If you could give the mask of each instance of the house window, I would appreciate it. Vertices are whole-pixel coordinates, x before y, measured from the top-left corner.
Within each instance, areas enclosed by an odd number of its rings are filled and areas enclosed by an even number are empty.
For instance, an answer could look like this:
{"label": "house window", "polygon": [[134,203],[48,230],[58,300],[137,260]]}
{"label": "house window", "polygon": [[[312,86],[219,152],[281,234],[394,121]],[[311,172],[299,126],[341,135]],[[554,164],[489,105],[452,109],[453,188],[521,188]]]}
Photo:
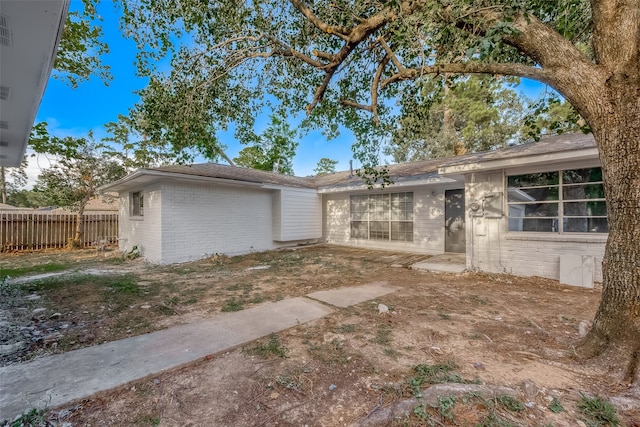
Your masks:
{"label": "house window", "polygon": [[408,192],[399,193],[351,196],[350,201],[350,217],[351,237],[361,239],[404,241],[413,241],[413,192]]}
{"label": "house window", "polygon": [[561,233],[584,232],[607,233],[608,229],[606,205],[601,168],[591,168],[507,176],[508,204],[508,230],[513,231],[555,232]]}
{"label": "house window", "polygon": [[142,217],[144,214],[144,199],[143,192],[135,192],[131,193],[131,216],[138,217]]}

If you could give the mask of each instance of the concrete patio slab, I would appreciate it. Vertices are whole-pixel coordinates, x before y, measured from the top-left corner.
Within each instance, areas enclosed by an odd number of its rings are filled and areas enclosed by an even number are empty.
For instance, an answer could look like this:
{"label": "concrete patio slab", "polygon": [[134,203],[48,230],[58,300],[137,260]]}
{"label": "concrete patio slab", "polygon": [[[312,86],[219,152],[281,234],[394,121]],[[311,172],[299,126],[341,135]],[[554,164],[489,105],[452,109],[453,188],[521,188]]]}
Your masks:
{"label": "concrete patio slab", "polygon": [[326,290],[307,294],[308,297],[337,307],[344,308],[388,294],[396,290],[395,288],[390,286],[385,282],[377,282],[356,287],[354,287]]}
{"label": "concrete patio slab", "polygon": [[11,419],[34,407],[53,407],[125,384],[131,381],[191,362],[211,354],[217,353],[254,340],[266,335],[323,317],[332,312],[331,308],[318,302],[303,297],[299,297],[261,305],[242,311],[222,314],[210,320],[185,325],[56,355],[44,357],[27,363],[11,365],[0,368],[0,420]]}
{"label": "concrete patio slab", "polygon": [[417,270],[423,270],[441,272],[462,273],[466,268],[466,254],[462,253],[446,253],[444,254],[436,255],[424,261],[412,264],[410,268]]}

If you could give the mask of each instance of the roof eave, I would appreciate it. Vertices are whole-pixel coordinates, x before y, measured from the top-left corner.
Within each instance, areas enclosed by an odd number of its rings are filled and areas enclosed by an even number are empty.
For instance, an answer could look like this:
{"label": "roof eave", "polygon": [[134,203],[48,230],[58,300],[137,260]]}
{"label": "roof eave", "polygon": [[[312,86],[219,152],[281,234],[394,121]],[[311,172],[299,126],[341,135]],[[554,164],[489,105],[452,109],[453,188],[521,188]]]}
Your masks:
{"label": "roof eave", "polygon": [[244,181],[229,179],[203,176],[180,173],[141,169],[121,179],[102,186],[98,189],[101,194],[108,191],[122,192],[131,189],[138,188],[142,185],[147,185],[165,178],[190,182],[211,183],[219,183],[227,185],[250,187],[264,187],[265,185],[260,182]]}
{"label": "roof eave", "polygon": [[[411,187],[430,185],[449,184],[461,182],[453,177],[433,176],[428,178],[417,180],[405,180],[396,182],[386,187],[391,189]],[[345,185],[323,186],[318,187],[318,193],[323,194],[341,193],[371,190],[365,183],[355,183],[350,185]],[[372,189],[379,190],[383,188],[379,185],[374,185]]]}
{"label": "roof eave", "polygon": [[574,150],[571,150],[532,155],[526,155],[514,157],[487,160],[470,163],[463,163],[449,166],[445,165],[437,169],[440,175],[447,176],[465,174],[476,172],[494,170],[514,168],[526,166],[530,166],[554,164],[570,161],[579,161],[599,159],[597,147],[591,147]]}

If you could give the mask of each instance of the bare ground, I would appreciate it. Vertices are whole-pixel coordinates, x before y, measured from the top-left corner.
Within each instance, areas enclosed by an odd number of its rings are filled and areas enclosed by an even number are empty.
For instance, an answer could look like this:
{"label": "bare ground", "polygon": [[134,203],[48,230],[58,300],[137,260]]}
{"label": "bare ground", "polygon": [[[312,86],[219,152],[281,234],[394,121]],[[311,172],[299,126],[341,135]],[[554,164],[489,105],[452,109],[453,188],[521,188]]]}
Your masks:
{"label": "bare ground", "polygon": [[[560,426],[590,425],[588,418],[577,409],[582,395],[608,397],[631,395],[617,407],[621,425],[638,426],[637,397],[626,384],[618,384],[616,367],[577,360],[573,350],[580,340],[580,323],[594,317],[601,291],[567,287],[546,279],[472,273],[455,274],[429,273],[391,266],[416,261],[420,256],[322,245],[229,258],[219,257],[169,267],[151,266],[139,260],[123,262],[115,252],[100,254],[90,251],[2,254],[0,269],[58,264],[79,271],[75,276],[64,275],[4,288],[0,308],[4,324],[0,344],[6,347],[0,362],[5,365],[201,319],[258,304],[320,290],[383,281],[399,289],[382,298],[345,309],[336,309],[331,315],[262,340],[126,386],[62,408],[52,408],[47,415],[52,424],[67,422],[73,426],[128,425],[198,426],[203,425],[286,425],[333,426],[359,424],[381,425]],[[427,392],[430,382],[482,383],[483,392],[441,396],[433,403],[407,400]],[[493,386],[506,386],[517,392],[517,405],[502,396],[491,399],[485,396]],[[422,374],[433,367],[444,367],[445,376],[434,380]],[[380,416],[402,402],[409,402],[392,416]],[[379,303],[389,307],[389,313],[379,313]]]}

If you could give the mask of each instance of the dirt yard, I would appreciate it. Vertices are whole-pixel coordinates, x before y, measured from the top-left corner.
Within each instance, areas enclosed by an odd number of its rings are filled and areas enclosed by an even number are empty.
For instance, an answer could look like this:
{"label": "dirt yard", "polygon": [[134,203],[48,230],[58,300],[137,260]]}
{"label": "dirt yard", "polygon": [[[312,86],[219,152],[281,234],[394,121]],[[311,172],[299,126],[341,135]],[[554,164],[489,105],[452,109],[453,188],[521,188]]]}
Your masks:
{"label": "dirt yard", "polygon": [[[617,367],[575,360],[574,350],[598,306],[600,291],[561,286],[554,280],[473,273],[454,274],[422,272],[396,266],[417,260],[413,255],[321,245],[228,258],[220,257],[166,267],[148,265],[142,260],[123,260],[119,254],[89,251],[1,254],[0,276],[27,277],[36,274],[52,276],[0,282],[0,366],[115,340],[242,309],[268,301],[303,295],[319,290],[385,281],[398,291],[348,309],[336,309],[329,316],[191,364],[61,408],[50,408],[44,416],[51,425],[80,426],[332,426],[357,425],[492,426],[583,426],[610,425],[639,426],[638,396],[631,394],[628,385],[616,383]],[[606,401],[610,399],[618,406],[616,415]]]}

